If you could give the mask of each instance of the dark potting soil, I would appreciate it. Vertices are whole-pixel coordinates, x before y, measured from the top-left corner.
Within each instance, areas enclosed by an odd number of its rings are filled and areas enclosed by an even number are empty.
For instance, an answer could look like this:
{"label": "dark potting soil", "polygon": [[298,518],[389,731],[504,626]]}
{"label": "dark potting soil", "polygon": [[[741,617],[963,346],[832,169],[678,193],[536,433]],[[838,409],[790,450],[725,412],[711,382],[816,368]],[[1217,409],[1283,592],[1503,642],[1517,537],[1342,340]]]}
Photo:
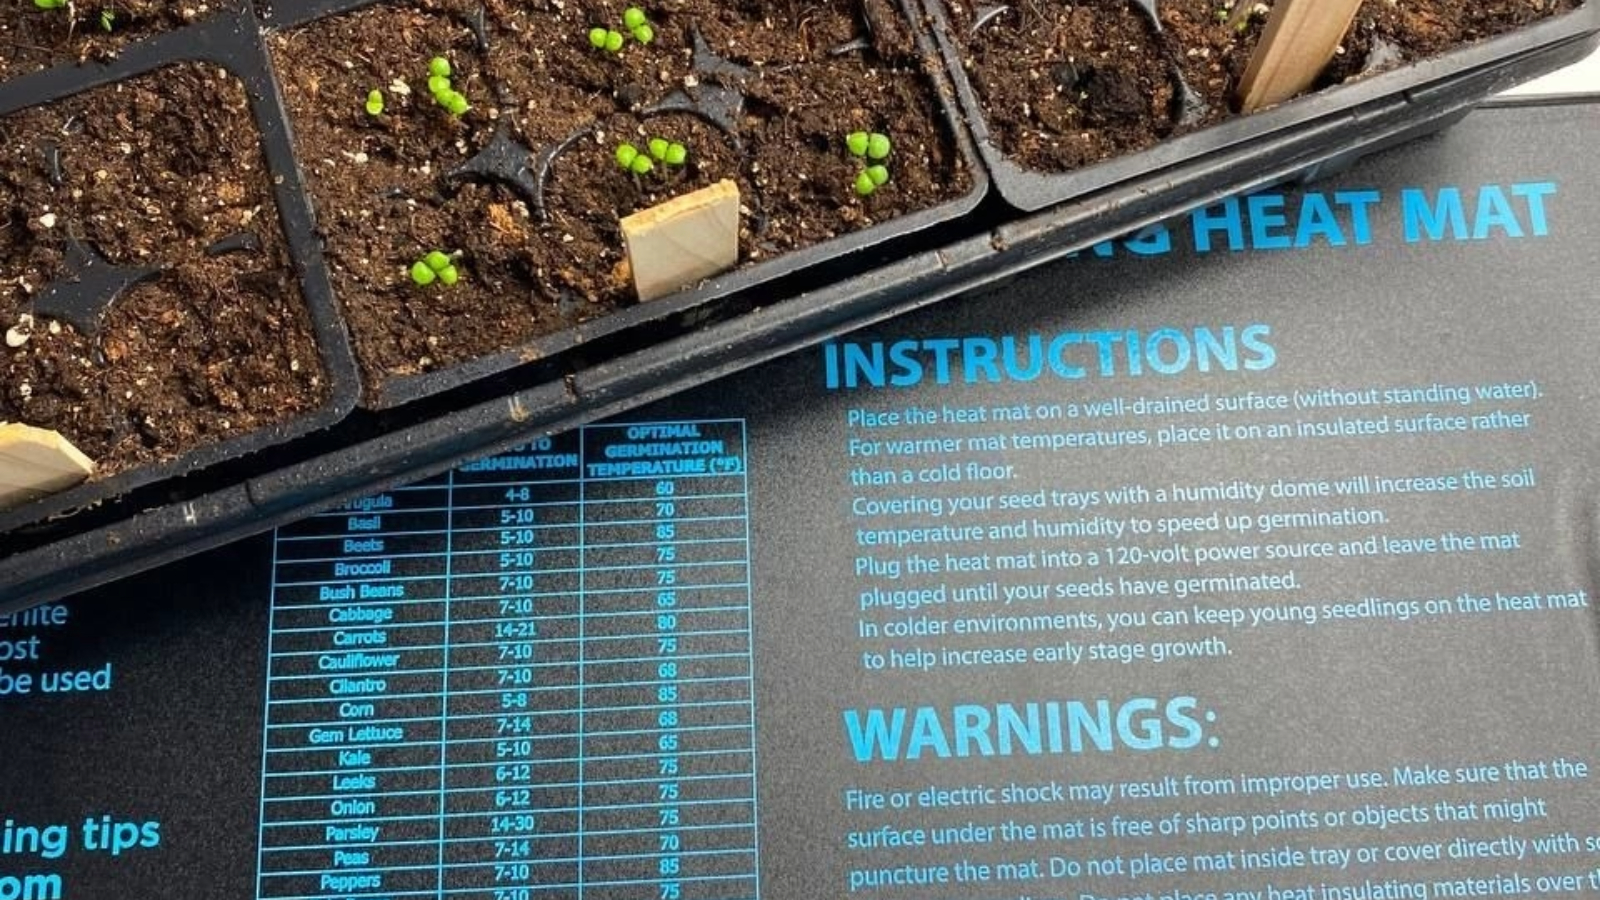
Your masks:
{"label": "dark potting soil", "polygon": [[72,0],[69,6],[47,10],[38,8],[32,0],[8,0],[0,10],[0,79],[7,79],[53,66],[90,61],[105,61],[130,42],[195,22],[218,10],[238,8],[233,0]]}
{"label": "dark potting soil", "polygon": [[1585,0],[1479,0],[1470,4],[1436,0],[1432,2],[1365,3],[1345,43],[1347,51],[1324,78],[1346,78],[1364,74],[1363,65],[1371,57],[1379,61],[1376,70],[1388,69],[1408,62],[1440,55],[1458,46],[1484,40],[1579,8]]}
{"label": "dark potting soil", "polygon": [[[216,68],[187,64],[0,119],[0,330],[12,332],[0,348],[0,419],[58,430],[99,464],[102,478],[142,464],[170,461],[200,446],[229,439],[314,409],[326,400],[329,389],[289,259],[243,87]],[[69,278],[69,240],[77,239],[113,265],[159,269],[154,279],[137,283],[106,310],[98,334],[87,334],[38,308],[50,285]],[[229,239],[245,247],[227,253],[215,245]]]}
{"label": "dark potting soil", "polygon": [[1167,53],[1145,16],[1128,0],[1094,0],[1069,6],[1045,0],[1018,3],[976,29],[975,8],[966,0],[949,3],[952,29],[968,39],[964,65],[984,103],[992,139],[1010,157],[1030,170],[1067,171],[1140,150],[1167,138],[1173,131],[1176,94]]}
{"label": "dark potting soil", "polygon": [[[1268,6],[1257,4],[1235,16],[1235,3],[1224,0],[1157,0],[1161,30],[1130,0],[1017,0],[975,29],[978,14],[993,7],[970,0],[948,0],[951,25],[967,71],[981,99],[995,144],[1014,162],[1034,171],[1065,172],[1148,148],[1178,134],[1217,123],[1235,115],[1231,100],[1264,27]],[[1408,63],[1575,9],[1582,0],[1408,0],[1404,3],[1367,3],[1321,83],[1325,87],[1381,69]],[[1181,121],[1175,71],[1205,104],[1205,113]]]}
{"label": "dark potting soil", "polygon": [[[899,12],[882,0],[819,3],[686,0],[642,4],[656,32],[649,46],[630,39],[619,55],[593,49],[587,34],[594,25],[621,30],[625,3],[593,0],[489,0],[481,34],[474,33],[474,3],[443,1],[370,8],[269,37],[326,246],[326,256],[369,384],[502,351],[635,302],[617,220],[621,216],[725,178],[741,189],[741,264],[756,262],[964,195],[972,182],[938,111],[931,83]],[[555,159],[539,211],[530,195],[493,181],[443,179],[489,143],[501,131],[538,151],[578,135]],[[734,138],[694,114],[642,115],[643,110],[677,92],[704,99],[725,83],[742,84],[746,99]],[[856,130],[883,131],[893,140],[892,182],[865,199],[852,187],[861,165],[843,149],[844,135]],[[613,162],[622,140],[642,148],[654,136],[682,143],[690,150],[686,166],[635,178]],[[452,87],[468,97],[473,109],[457,120],[436,104],[426,88],[428,61],[445,56],[453,66]],[[434,249],[458,255],[459,284],[416,287],[406,270]],[[714,53],[745,71],[708,75],[690,64],[694,26]],[[370,90],[383,90],[386,109],[374,118],[362,108]]]}

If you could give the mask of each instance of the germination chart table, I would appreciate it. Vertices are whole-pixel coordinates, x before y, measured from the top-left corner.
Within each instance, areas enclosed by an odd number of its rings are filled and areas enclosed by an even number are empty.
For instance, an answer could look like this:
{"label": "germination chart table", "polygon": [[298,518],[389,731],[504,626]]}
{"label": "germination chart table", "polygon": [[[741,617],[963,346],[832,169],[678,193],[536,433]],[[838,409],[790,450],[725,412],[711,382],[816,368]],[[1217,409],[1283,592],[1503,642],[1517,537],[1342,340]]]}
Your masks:
{"label": "germination chart table", "polygon": [[281,530],[277,536],[263,762],[258,898],[591,898],[595,900],[754,900],[758,884],[747,483],[743,421],[600,424],[474,463],[437,479],[374,496]]}

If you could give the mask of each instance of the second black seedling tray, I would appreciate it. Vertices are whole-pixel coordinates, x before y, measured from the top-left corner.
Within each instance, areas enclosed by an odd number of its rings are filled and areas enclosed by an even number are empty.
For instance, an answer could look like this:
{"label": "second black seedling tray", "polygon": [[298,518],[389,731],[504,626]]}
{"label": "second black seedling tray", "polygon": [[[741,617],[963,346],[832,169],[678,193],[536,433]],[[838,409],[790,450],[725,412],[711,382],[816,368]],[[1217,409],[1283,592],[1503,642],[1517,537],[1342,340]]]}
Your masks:
{"label": "second black seedling tray", "polygon": [[[810,246],[747,264],[664,298],[631,306],[465,361],[423,372],[370,379],[364,386],[367,407],[387,409],[439,394],[533,360],[547,359],[620,332],[649,327],[673,317],[689,316],[724,297],[767,289],[776,283],[830,264],[835,271],[859,271],[872,263],[851,261],[869,250],[908,244],[925,230],[960,219],[977,207],[989,188],[987,175],[953,105],[942,101],[951,95],[931,37],[907,10],[889,3],[880,8],[901,17],[930,98],[937,101],[939,123],[956,158],[955,169],[969,178],[965,192],[945,202],[839,234]],[[636,114],[644,118],[677,113],[697,117],[740,144],[741,123],[751,103],[746,88],[764,69],[721,57],[706,41],[695,24],[683,29],[691,54],[692,82],[649,86]],[[598,121],[545,144],[523,140],[508,124],[508,110],[503,110],[494,135],[471,156],[441,174],[445,186],[477,181],[497,185],[543,218],[553,165],[598,130]],[[385,4],[367,0],[321,0],[308,4],[268,3],[261,12],[268,42],[360,11],[378,8],[407,9],[411,3]],[[488,52],[497,42],[480,9],[465,16],[476,35],[479,54]],[[860,38],[826,50],[827,57],[851,59],[871,52],[870,42]],[[828,185],[815,191],[821,197],[836,196],[841,206],[852,203],[847,185]],[[871,84],[864,79],[862,105],[872,109]],[[280,52],[274,62],[280,69],[293,55]],[[286,72],[277,72],[279,87],[287,83]],[[605,18],[597,8],[585,21]],[[747,211],[747,218],[762,215],[758,208]],[[574,36],[550,35],[551,41]]]}

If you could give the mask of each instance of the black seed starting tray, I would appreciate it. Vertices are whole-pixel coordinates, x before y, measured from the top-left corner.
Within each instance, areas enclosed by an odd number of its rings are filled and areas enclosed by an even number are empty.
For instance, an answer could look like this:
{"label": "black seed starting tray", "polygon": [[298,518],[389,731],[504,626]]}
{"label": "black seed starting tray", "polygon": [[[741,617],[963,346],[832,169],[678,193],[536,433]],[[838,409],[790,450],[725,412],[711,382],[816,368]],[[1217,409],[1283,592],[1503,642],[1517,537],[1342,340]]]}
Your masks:
{"label": "black seed starting tray", "polygon": [[[881,54],[887,79],[820,107],[843,122],[828,185],[835,213],[852,224],[792,250],[744,260],[740,268],[655,302],[607,307],[574,295],[581,278],[546,299],[549,329],[487,350],[377,378],[358,341],[382,305],[365,307],[343,286],[372,287],[371,271],[391,273],[374,296],[404,299],[404,258],[368,265],[339,238],[401,229],[420,254],[432,247],[427,203],[404,193],[387,198],[403,211],[351,232],[348,211],[318,198],[319,182],[334,167],[394,149],[378,137],[311,158],[297,141],[325,123],[380,131],[406,148],[446,147],[416,166],[441,193],[437,208],[482,199],[488,228],[509,210],[533,223],[566,153],[596,153],[617,136],[592,123],[570,130],[558,116],[528,124],[502,84],[503,60],[472,56],[509,26],[492,4],[316,0],[255,6],[213,5],[187,22],[150,21],[106,59],[0,69],[0,137],[32,166],[31,175],[0,180],[12,207],[0,227],[1,286],[41,347],[63,332],[83,339],[83,369],[127,362],[131,375],[77,377],[56,418],[67,422],[94,398],[147,403],[146,388],[210,405],[191,446],[168,453],[169,418],[158,405],[97,433],[106,447],[133,441],[136,462],[76,488],[0,513],[0,600],[52,596],[138,570],[528,438],[574,426],[1022,270],[1240,191],[1313,177],[1456,121],[1487,95],[1580,58],[1596,44],[1600,13],[1593,5],[1494,40],[1344,85],[1067,176],[1020,175],[991,145],[938,8],[913,15],[873,0],[851,1],[848,27],[815,26],[818,64],[859,66]],[[423,66],[439,52],[461,60],[456,77],[483,110],[458,123],[436,118],[418,132],[361,120],[361,96],[334,94],[331,78],[301,69],[297,48],[325,24],[394,11],[451,25],[440,46],[402,28],[394,41]],[[662,17],[682,42],[630,109],[607,113],[644,131],[657,118],[723,136],[734,150],[757,143],[740,123],[789,128],[775,112],[806,69],[736,58],[722,43],[748,24]],[[921,85],[944,148],[896,147],[906,186],[929,170],[953,173],[959,182],[920,208],[878,221],[870,198],[850,197],[844,133],[861,123],[895,132],[889,113],[861,113],[904,81]],[[147,338],[207,318],[206,297],[270,298],[271,315],[228,321],[235,339],[178,343],[181,377],[159,378]],[[137,162],[160,173],[167,192],[117,191],[117,166]],[[465,275],[516,268],[516,252],[464,249]],[[444,319],[471,336],[495,325],[438,292]],[[227,135],[236,138],[230,181],[197,149]],[[399,117],[423,115],[422,98],[372,78]],[[223,110],[228,129],[180,124],[196,102]],[[138,216],[169,224],[150,241],[115,243]],[[774,183],[737,172],[756,189],[743,218],[761,219]],[[62,199],[53,213],[17,191],[43,178]],[[30,419],[13,372],[0,418]],[[187,299],[181,315],[150,306],[155,287]],[[796,145],[825,144],[816,125],[794,125]],[[74,113],[79,102],[107,113],[104,126]],[[757,243],[779,249],[780,237],[756,229]],[[984,198],[991,179],[1007,202]]]}

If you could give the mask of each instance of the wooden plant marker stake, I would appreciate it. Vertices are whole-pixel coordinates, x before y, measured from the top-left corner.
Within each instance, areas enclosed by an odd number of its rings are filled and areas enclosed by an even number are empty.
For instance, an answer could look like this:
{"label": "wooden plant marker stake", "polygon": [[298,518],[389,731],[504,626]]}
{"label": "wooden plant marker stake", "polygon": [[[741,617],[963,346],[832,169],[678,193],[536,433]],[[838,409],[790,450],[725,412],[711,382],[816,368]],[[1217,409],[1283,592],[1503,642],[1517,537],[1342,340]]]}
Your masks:
{"label": "wooden plant marker stake", "polygon": [[6,509],[71,487],[87,479],[94,472],[94,463],[57,432],[17,423],[0,423],[0,509]]}
{"label": "wooden plant marker stake", "polygon": [[1239,88],[1240,107],[1247,113],[1285,101],[1308,89],[1332,58],[1360,8],[1362,0],[1276,0],[1263,36],[1252,57]]}
{"label": "wooden plant marker stake", "polygon": [[640,301],[654,300],[734,267],[738,258],[740,193],[737,184],[729,179],[713,185],[675,198],[623,218],[621,224],[636,290]]}

